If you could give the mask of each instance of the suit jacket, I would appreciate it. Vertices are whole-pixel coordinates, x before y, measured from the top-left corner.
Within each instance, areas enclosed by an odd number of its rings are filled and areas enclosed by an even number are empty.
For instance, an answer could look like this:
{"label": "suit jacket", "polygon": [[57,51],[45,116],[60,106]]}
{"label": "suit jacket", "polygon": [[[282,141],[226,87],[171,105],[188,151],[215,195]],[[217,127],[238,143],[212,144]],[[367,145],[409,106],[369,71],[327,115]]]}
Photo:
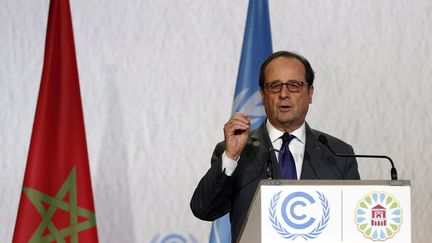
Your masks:
{"label": "suit jacket", "polygon": [[[281,174],[275,153],[270,151],[272,145],[264,122],[259,128],[251,132],[247,144],[241,154],[237,167],[231,176],[227,176],[222,169],[222,155],[226,147],[223,142],[216,145],[211,161],[211,167],[201,180],[198,185],[192,197],[190,205],[194,215],[203,220],[212,221],[230,212],[232,242],[236,242],[255,192],[259,181],[267,178],[266,168],[269,160],[272,160],[273,179],[281,179]],[[353,158],[343,158],[334,156],[328,149],[318,141],[318,136],[321,134],[325,135],[330,146],[339,153],[354,154],[352,147],[348,144],[334,137],[316,130],[311,129],[306,123],[306,140],[305,151],[300,179],[361,179],[358,172],[357,161]]]}

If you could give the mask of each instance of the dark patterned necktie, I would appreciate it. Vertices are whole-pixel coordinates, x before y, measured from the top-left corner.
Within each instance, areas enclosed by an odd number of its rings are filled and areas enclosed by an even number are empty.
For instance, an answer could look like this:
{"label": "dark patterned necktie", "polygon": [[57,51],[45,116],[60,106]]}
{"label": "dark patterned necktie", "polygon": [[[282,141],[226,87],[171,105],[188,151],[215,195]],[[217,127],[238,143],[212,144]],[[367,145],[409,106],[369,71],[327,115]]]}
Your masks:
{"label": "dark patterned necktie", "polygon": [[296,137],[293,135],[288,134],[290,133],[285,132],[281,137],[283,141],[280,151],[278,156],[281,173],[283,179],[297,179],[297,176],[295,162],[292,154],[290,150],[289,149],[289,143]]}

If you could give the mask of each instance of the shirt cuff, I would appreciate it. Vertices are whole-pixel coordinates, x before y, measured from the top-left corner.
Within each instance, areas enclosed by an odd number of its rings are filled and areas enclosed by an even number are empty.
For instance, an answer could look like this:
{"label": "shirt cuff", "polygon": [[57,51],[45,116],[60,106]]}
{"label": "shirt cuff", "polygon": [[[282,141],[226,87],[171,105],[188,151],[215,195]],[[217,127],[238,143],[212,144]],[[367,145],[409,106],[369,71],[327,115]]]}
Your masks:
{"label": "shirt cuff", "polygon": [[226,170],[225,171],[225,173],[227,176],[231,176],[235,170],[237,166],[239,158],[236,159],[238,160],[231,160],[231,159],[227,157],[226,153],[224,152],[222,155],[222,171]]}

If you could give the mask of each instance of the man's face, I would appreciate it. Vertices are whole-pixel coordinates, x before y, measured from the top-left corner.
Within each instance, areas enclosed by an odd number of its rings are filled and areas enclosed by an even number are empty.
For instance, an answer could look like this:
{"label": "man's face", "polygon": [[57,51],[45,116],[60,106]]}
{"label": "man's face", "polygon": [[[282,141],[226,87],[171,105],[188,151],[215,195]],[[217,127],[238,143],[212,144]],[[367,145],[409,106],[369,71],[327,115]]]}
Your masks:
{"label": "man's face", "polygon": [[304,123],[308,108],[312,101],[313,91],[314,91],[313,87],[303,86],[301,90],[297,93],[289,91],[286,85],[283,85],[281,91],[277,93],[268,92],[265,86],[268,83],[279,81],[285,83],[291,80],[300,81],[306,83],[305,76],[305,69],[302,63],[295,58],[280,57],[271,61],[266,68],[264,74],[265,79],[264,86],[261,90],[261,93],[267,117],[272,125],[279,130],[284,131],[291,132],[300,127]]}

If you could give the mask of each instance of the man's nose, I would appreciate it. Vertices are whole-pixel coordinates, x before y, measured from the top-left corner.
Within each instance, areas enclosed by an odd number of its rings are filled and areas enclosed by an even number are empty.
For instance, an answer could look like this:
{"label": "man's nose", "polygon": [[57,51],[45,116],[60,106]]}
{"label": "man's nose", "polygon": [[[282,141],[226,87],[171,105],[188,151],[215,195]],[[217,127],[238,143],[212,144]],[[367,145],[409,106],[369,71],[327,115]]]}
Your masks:
{"label": "man's nose", "polygon": [[287,84],[283,84],[279,95],[280,95],[281,98],[288,98],[290,95],[291,94],[289,90],[288,89]]}

